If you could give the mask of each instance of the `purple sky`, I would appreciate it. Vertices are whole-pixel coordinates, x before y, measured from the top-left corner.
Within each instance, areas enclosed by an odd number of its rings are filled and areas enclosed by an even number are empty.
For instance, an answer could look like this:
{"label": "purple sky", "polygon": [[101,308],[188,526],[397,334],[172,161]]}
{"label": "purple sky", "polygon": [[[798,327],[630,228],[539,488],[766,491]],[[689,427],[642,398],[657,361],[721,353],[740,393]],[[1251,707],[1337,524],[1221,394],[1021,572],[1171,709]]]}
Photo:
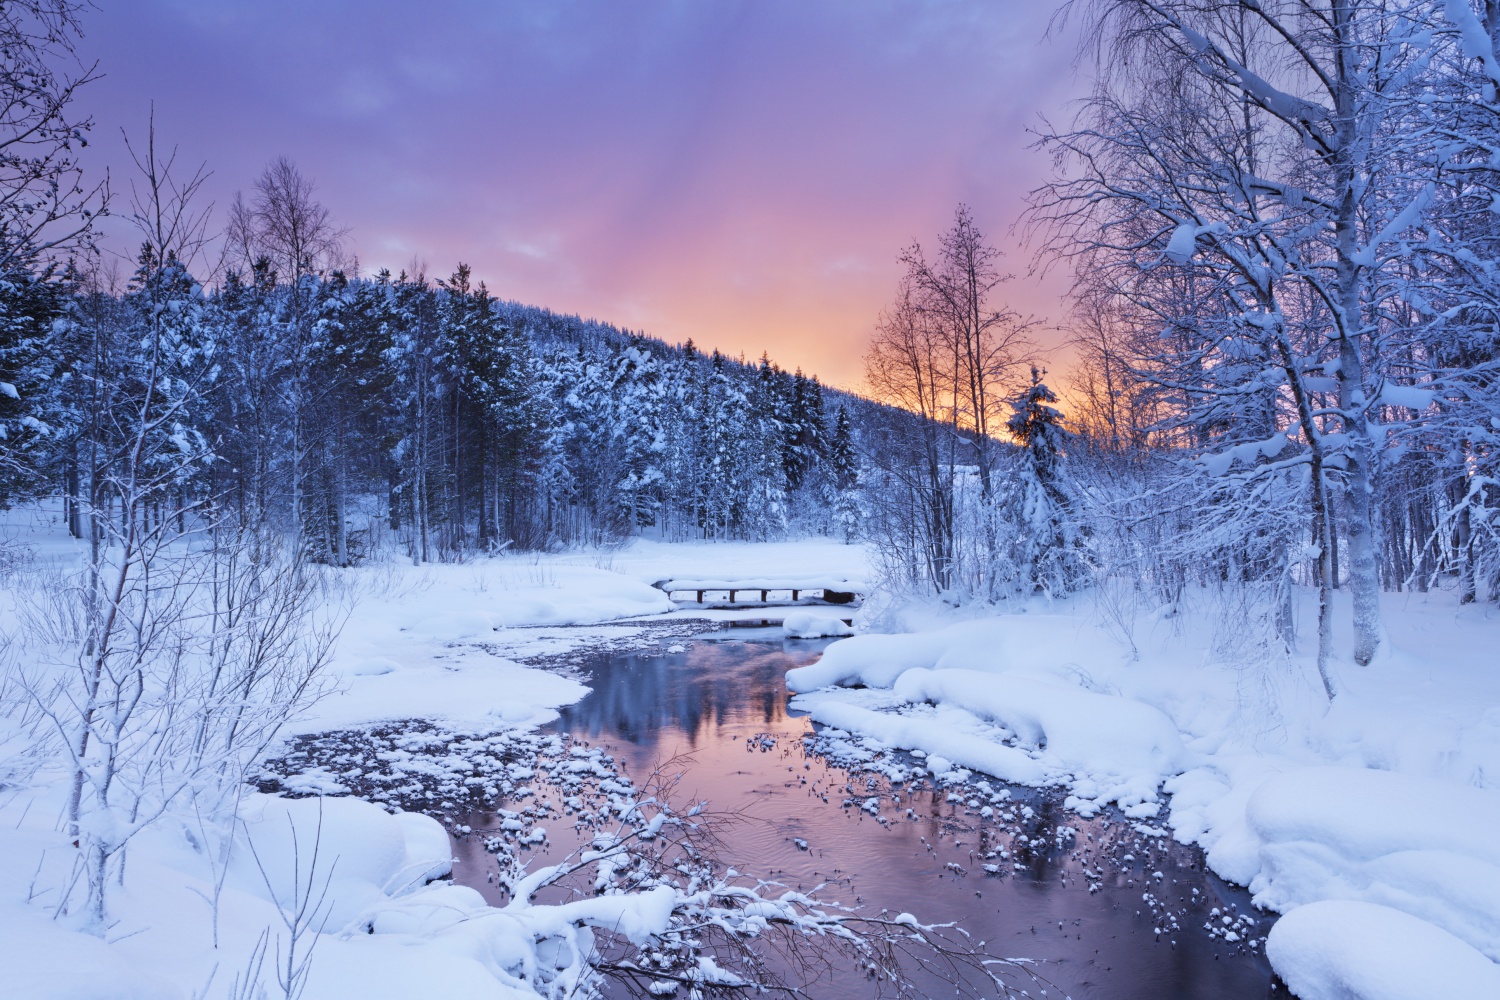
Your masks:
{"label": "purple sky", "polygon": [[1053,3],[1018,0],[675,0],[456,0],[444,3],[313,0],[108,0],[86,15],[83,50],[107,75],[81,101],[96,117],[95,163],[110,163],[118,192],[127,177],[120,125],[141,136],[154,99],[159,138],[215,171],[206,191],[222,210],[274,155],[287,154],[318,184],[319,195],[350,234],[365,271],[424,261],[431,276],[446,276],[461,259],[498,294],[753,358],[766,350],[786,367],[801,366],[835,384],[859,387],[865,338],[900,275],[897,252],[914,238],[931,243],[961,200],[971,205],[984,231],[1009,252],[1014,305],[1056,319],[1063,278],[1028,279],[1028,257],[1009,234],[1025,192],[1046,176],[1046,157],[1028,148],[1027,130],[1077,92],[1070,43],[1043,38]]}

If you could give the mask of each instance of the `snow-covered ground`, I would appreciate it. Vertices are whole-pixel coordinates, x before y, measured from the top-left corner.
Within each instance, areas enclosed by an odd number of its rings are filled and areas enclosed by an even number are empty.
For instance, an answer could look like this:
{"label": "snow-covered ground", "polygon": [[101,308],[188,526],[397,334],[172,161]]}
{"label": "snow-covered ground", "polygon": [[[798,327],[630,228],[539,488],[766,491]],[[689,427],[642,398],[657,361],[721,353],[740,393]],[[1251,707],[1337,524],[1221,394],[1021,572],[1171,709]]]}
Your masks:
{"label": "snow-covered ground", "polygon": [[[344,797],[288,800],[246,791],[229,826],[198,814],[185,799],[130,843],[120,884],[109,896],[109,923],[101,938],[58,909],[65,896],[81,892],[76,850],[62,831],[69,781],[60,759],[36,772],[5,767],[26,746],[18,711],[0,720],[0,995],[27,1000],[242,998],[299,994],[309,1000],[407,998],[419,996],[534,997],[540,989],[571,996],[595,925],[641,940],[665,928],[675,901],[668,890],[632,893],[564,906],[530,905],[520,898],[502,910],[489,906],[471,889],[430,880],[449,871],[451,848],[437,821]],[[438,721],[453,732],[520,731],[546,722],[588,690],[569,676],[523,663],[557,658],[571,650],[646,643],[676,619],[736,617],[734,612],[679,612],[651,583],[671,575],[865,574],[869,568],[862,548],[815,541],[795,544],[636,545],[615,551],[507,556],[459,565],[411,566],[390,561],[345,572],[328,594],[349,612],[329,667],[332,691],[292,726],[289,736],[409,718]],[[59,531],[54,511],[7,511],[0,530],[14,566],[68,565],[83,557],[80,548]],[[0,634],[17,634],[16,572],[0,578]],[[632,792],[623,787],[611,797],[616,819],[630,806]],[[6,669],[27,657],[19,642],[10,644]]]}
{"label": "snow-covered ground", "polygon": [[[819,663],[788,673],[795,705],[827,725],[927,753],[933,772],[970,768],[1022,783],[1065,785],[1071,807],[1086,813],[1110,805],[1203,847],[1216,873],[1251,888],[1258,905],[1287,914],[1266,943],[1273,965],[1298,995],[1310,998],[1359,997],[1500,996],[1500,744],[1500,611],[1491,605],[1460,606],[1448,593],[1386,595],[1387,650],[1370,667],[1337,664],[1338,698],[1327,707],[1309,659],[1225,654],[1206,615],[1130,622],[1138,657],[1131,658],[1120,627],[1106,628],[1090,602],[1026,614],[950,622],[953,613],[908,607],[886,621],[918,630],[898,635],[861,635],[832,645]],[[1171,794],[1159,807],[1157,787]]]}
{"label": "snow-covered ground", "polygon": [[605,641],[617,644],[647,631],[617,626],[608,629],[548,628],[649,617],[733,618],[735,612],[681,611],[651,584],[673,576],[757,578],[787,575],[861,577],[869,574],[868,555],[862,547],[815,539],[801,542],[670,544],[641,540],[628,547],[589,553],[521,554],[459,565],[410,566],[389,564],[355,570],[358,600],[340,641],[333,666],[340,680],[338,693],[326,699],[297,728],[307,732],[390,718],[429,718],[472,725],[539,724],[555,717],[555,707],[577,701],[586,691],[580,684],[551,672],[525,668],[518,661]]}
{"label": "snow-covered ground", "polygon": [[[1065,785],[1075,810],[1114,809],[1203,847],[1215,871],[1252,889],[1259,904],[1286,914],[1265,945],[1275,967],[1302,997],[1500,996],[1500,611],[1435,595],[1386,595],[1388,650],[1369,668],[1338,664],[1339,699],[1328,709],[1307,657],[1279,660],[1226,646],[1206,616],[1134,616],[1126,623],[1139,655],[1088,599],[1016,615],[961,618],[950,609],[871,602],[853,637],[832,644],[821,661],[788,676],[799,707],[829,726],[923,752],[935,776],[979,770],[1012,782]],[[133,842],[103,940],[53,915],[76,874],[62,823],[66,773],[55,767],[0,787],[0,936],[6,956],[7,997],[232,997],[259,959],[268,995],[283,995],[274,970],[311,953],[305,996],[311,1000],[445,995],[532,996],[516,972],[535,960],[535,941],[586,943],[563,925],[625,919],[643,933],[660,922],[662,899],[641,898],[627,911],[566,916],[536,906],[528,913],[490,909],[469,889],[424,881],[447,867],[448,841],[436,822],[344,798],[290,802],[252,793],[241,803],[231,851],[188,811],[173,812]],[[671,545],[642,541],[613,551],[506,556],[467,564],[415,567],[388,562],[351,571],[342,585],[353,606],[330,665],[336,689],[294,728],[309,733],[398,719],[430,719],[474,732],[531,729],[586,692],[571,676],[532,665],[579,648],[653,640],[661,623],[722,613],[677,612],[651,582],[673,578],[869,577],[868,552],[832,542]],[[77,557],[55,530],[11,520],[9,532],[45,561]],[[788,622],[794,634],[838,633],[837,612],[817,611]],[[292,928],[285,917],[311,892],[322,900],[317,927]],[[0,593],[0,625],[15,622],[10,592]]]}

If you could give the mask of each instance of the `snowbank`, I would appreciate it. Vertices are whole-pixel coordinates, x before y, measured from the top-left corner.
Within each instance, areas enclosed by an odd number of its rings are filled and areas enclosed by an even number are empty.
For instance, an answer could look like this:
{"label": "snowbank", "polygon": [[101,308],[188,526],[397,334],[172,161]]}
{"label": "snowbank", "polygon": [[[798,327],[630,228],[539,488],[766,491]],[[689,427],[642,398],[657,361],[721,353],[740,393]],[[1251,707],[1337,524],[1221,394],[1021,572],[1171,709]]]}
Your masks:
{"label": "snowbank", "polygon": [[783,622],[783,630],[787,636],[794,638],[810,639],[849,636],[853,634],[853,629],[840,618],[820,615],[809,612],[795,612],[786,616]]}
{"label": "snowbank", "polygon": [[1153,815],[1160,782],[1184,768],[1190,759],[1174,725],[1163,713],[1139,702],[1049,682],[1008,675],[989,675],[964,669],[918,670],[904,672],[892,688],[896,696],[907,703],[924,702],[956,706],[1012,732],[1020,745],[1038,748],[1037,760],[1050,780],[1070,779],[1079,811],[1089,812],[1088,803],[1117,802],[1132,815]]}
{"label": "snowbank", "polygon": [[1396,908],[1445,930],[1495,961],[1500,956],[1500,792],[1369,769],[1312,766],[1267,780],[1250,798],[1246,811],[1250,828],[1258,838],[1260,869],[1250,886],[1258,905],[1283,913],[1319,900],[1354,899]]}
{"label": "snowbank", "polygon": [[[74,851],[61,834],[8,829],[0,833],[0,934],[6,957],[26,955],[25,963],[5,962],[3,994],[10,1000],[182,1000],[194,996],[229,997],[232,982],[251,967],[263,931],[268,956],[292,947],[284,916],[305,900],[298,954],[314,949],[305,996],[322,1000],[396,1000],[423,995],[460,995],[512,999],[536,994],[505,985],[492,961],[480,959],[439,932],[489,909],[476,891],[429,880],[448,871],[452,861],[447,835],[435,820],[416,814],[392,814],[352,798],[288,800],[255,794],[242,803],[243,823],[220,888],[214,871],[219,847],[202,839],[203,829],[172,822],[135,843],[126,879],[111,902],[112,925],[106,940],[74,929],[68,920],[52,920],[58,884],[66,884]],[[514,941],[491,933],[486,944],[489,953],[527,949],[529,928],[517,927]],[[279,993],[269,956],[261,970],[261,984]],[[421,915],[443,914],[424,926]]]}
{"label": "snowbank", "polygon": [[894,635],[863,635],[832,645],[817,663],[787,672],[788,690],[803,692],[836,685],[856,684],[873,687],[890,687],[901,674],[912,668],[946,669],[955,668],[992,672],[1015,671],[1070,680],[1086,677],[1085,667],[1092,669],[1122,660],[1121,651],[1096,629],[1082,629],[1077,618],[1065,615],[1019,615],[956,623],[936,630]]}
{"label": "snowbank", "polygon": [[1287,658],[1225,644],[1207,616],[1091,621],[1086,604],[1073,614],[1024,614],[929,627],[937,613],[917,606],[891,617],[927,630],[894,635],[863,634],[831,645],[819,662],[787,674],[795,705],[823,723],[899,747],[926,751],[934,775],[959,766],[1027,785],[1067,784],[1070,806],[1085,812],[1112,801],[1137,817],[1153,809],[1158,787],[1171,794],[1170,824],[1177,839],[1201,845],[1214,872],[1251,888],[1257,905],[1283,914],[1269,952],[1274,966],[1304,997],[1500,996],[1500,836],[1500,677],[1491,666],[1500,631],[1491,611],[1459,607],[1449,595],[1387,595],[1388,651],[1370,667],[1336,664],[1341,695],[1330,707],[1321,694],[1308,652]]}
{"label": "snowbank", "polygon": [[[1008,781],[1029,784],[1067,783],[1072,789],[1069,805],[1088,815],[1106,803],[1117,803],[1132,816],[1154,815],[1160,784],[1193,763],[1172,720],[1160,710],[1137,701],[1087,690],[1064,679],[1065,670],[1047,671],[1049,657],[1034,655],[1034,639],[1061,624],[1054,615],[969,622],[931,633],[896,636],[859,636],[832,645],[817,664],[787,672],[788,689],[802,693],[794,704],[820,722],[872,736],[890,744],[925,752]],[[889,690],[890,702],[881,706],[847,692],[809,693],[841,683]],[[1051,665],[1061,665],[1054,642]],[[927,712],[912,712],[911,706],[929,706]]]}
{"label": "snowbank", "polygon": [[[553,556],[535,561],[519,556],[459,565],[412,567],[373,566],[350,571],[356,600],[337,647],[333,665],[339,689],[298,726],[300,731],[318,731],[390,719],[425,718],[476,726],[538,725],[555,718],[555,708],[581,699],[587,689],[576,681],[519,663],[503,653],[524,644],[536,625],[584,625],[670,611],[674,606],[660,591],[623,575],[590,566],[571,565]],[[486,650],[480,643],[502,646],[507,650]],[[577,642],[589,638],[580,630]]]}
{"label": "snowbank", "polygon": [[1424,997],[1471,1000],[1500,997],[1500,968],[1465,942],[1421,919],[1388,907],[1353,901],[1324,901],[1303,906],[1287,914],[1274,925],[1265,944],[1269,960],[1293,993],[1304,1000],[1411,1000]]}
{"label": "snowbank", "polygon": [[816,663],[788,671],[786,678],[787,689],[794,693],[813,691],[830,686],[854,684],[873,687],[889,687],[908,669],[934,666],[939,652],[931,634],[908,635],[871,635],[857,636],[830,646]]}
{"label": "snowbank", "polygon": [[541,558],[518,556],[460,565],[429,565],[393,575],[390,567],[372,567],[354,571],[372,586],[361,597],[356,612],[366,622],[377,616],[382,624],[413,639],[447,641],[478,636],[498,628],[518,626],[588,624],[669,611],[674,607],[664,594],[649,585],[608,570]]}

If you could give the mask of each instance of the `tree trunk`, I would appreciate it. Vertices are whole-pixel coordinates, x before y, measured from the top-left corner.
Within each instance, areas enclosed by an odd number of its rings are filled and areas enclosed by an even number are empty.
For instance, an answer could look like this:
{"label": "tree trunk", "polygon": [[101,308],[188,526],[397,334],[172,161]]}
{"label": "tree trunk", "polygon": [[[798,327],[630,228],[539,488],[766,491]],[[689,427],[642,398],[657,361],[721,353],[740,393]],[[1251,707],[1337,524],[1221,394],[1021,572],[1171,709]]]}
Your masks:
{"label": "tree trunk", "polygon": [[1312,478],[1313,502],[1318,550],[1318,578],[1317,669],[1327,697],[1331,702],[1336,695],[1330,672],[1330,661],[1332,650],[1332,631],[1333,569],[1331,565],[1331,530],[1328,506],[1328,493],[1324,477],[1321,456],[1315,451],[1312,458]]}
{"label": "tree trunk", "polygon": [[340,432],[338,439],[338,445],[333,460],[332,534],[333,538],[335,563],[340,567],[346,567],[350,565],[347,541],[347,451]]}
{"label": "tree trunk", "polygon": [[83,537],[80,498],[80,478],[75,445],[75,450],[71,453],[66,466],[65,479],[65,510],[67,526],[70,536],[81,539]]}
{"label": "tree trunk", "polygon": [[1363,268],[1356,260],[1359,238],[1358,173],[1355,158],[1365,153],[1361,140],[1357,88],[1362,84],[1348,60],[1357,40],[1350,0],[1335,0],[1332,10],[1334,31],[1340,43],[1335,101],[1339,117],[1339,140],[1335,155],[1335,180],[1340,199],[1335,226],[1340,317],[1335,321],[1339,355],[1338,381],[1339,405],[1350,444],[1346,477],[1346,515],[1351,589],[1353,593],[1354,660],[1362,666],[1371,663],[1382,637],[1375,530],[1371,513],[1374,449],[1368,423],[1364,365],[1358,339],[1362,329]]}

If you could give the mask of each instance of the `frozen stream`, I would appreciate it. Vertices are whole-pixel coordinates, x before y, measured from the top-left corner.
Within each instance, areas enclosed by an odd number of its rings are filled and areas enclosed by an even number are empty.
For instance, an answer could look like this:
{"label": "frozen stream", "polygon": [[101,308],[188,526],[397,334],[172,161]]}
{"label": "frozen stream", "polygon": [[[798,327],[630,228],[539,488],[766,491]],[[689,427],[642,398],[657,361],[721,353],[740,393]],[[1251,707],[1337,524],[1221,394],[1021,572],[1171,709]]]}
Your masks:
{"label": "frozen stream", "polygon": [[[1055,796],[976,783],[934,789],[930,778],[895,783],[853,762],[866,754],[844,742],[843,766],[811,750],[805,740],[815,729],[806,719],[788,712],[783,673],[817,658],[825,642],[782,641],[778,629],[685,641],[679,653],[603,655],[590,664],[592,694],[564,711],[555,728],[612,754],[637,782],[662,760],[688,753],[681,800],[708,799],[714,811],[742,811],[747,819],[720,831],[739,870],[804,888],[833,881],[824,895],[877,910],[911,911],[925,921],[957,921],[990,956],[1031,959],[1044,983],[1015,979],[1032,996],[1155,1000],[1283,997],[1256,942],[1271,922],[1251,909],[1247,895],[1204,871],[1200,854],[1113,815],[1086,820],[1062,811]],[[457,839],[455,877],[500,902],[486,876],[495,862],[484,850],[482,833],[497,826],[493,812],[468,816],[476,835]],[[580,842],[566,823],[553,819],[548,841],[529,852],[533,865],[562,858]],[[812,997],[864,997],[863,982],[847,975],[810,988]],[[921,762],[900,753],[883,758],[910,771]]]}

